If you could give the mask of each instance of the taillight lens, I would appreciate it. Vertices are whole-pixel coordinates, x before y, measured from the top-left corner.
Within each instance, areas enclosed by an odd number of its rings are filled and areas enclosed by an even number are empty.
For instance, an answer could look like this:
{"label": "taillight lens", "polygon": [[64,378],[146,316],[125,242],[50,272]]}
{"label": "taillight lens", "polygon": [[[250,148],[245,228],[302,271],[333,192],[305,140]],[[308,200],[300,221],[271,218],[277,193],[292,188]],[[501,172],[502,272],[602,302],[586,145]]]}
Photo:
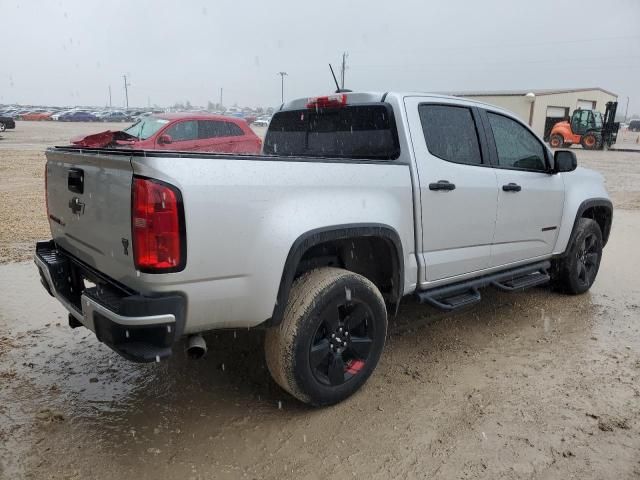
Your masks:
{"label": "taillight lens", "polygon": [[181,195],[176,188],[156,180],[134,177],[133,184],[132,215],[133,249],[136,268],[142,271],[159,273],[182,270],[186,259],[184,231],[184,219]]}

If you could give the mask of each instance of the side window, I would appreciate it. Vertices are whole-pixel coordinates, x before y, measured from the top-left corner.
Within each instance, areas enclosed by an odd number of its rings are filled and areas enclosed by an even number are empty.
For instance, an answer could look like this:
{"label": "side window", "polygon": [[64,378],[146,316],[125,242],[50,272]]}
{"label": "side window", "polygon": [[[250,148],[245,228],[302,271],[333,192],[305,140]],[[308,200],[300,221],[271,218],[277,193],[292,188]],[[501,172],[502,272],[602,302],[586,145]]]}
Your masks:
{"label": "side window", "polygon": [[209,120],[202,120],[198,122],[198,126],[199,130],[198,137],[201,139],[221,137],[227,136],[227,130],[224,122]]}
{"label": "side window", "polygon": [[531,170],[535,170],[546,171],[546,166],[544,148],[540,141],[528,130],[517,122],[507,117],[497,114],[487,112],[490,124],[495,141],[498,158],[498,164],[504,167]]}
{"label": "side window", "polygon": [[479,145],[478,136],[474,120],[470,109],[466,107],[424,104],[419,106],[419,113],[427,147],[430,153],[442,159],[456,163],[473,164],[482,164],[482,158]]}
{"label": "side window", "polygon": [[198,126],[196,121],[182,121],[175,124],[168,128],[165,134],[170,135],[173,142],[179,141],[183,141],[194,140],[198,138]]}
{"label": "side window", "polygon": [[233,123],[229,122],[225,122],[228,129],[228,135],[231,136],[243,136],[244,134],[243,130],[237,125]]}

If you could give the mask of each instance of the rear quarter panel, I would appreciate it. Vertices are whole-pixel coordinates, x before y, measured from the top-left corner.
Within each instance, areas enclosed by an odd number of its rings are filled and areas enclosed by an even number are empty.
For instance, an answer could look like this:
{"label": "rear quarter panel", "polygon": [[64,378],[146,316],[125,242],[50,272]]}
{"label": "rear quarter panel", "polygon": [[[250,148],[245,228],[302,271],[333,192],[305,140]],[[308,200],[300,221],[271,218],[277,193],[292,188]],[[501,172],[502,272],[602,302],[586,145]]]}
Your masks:
{"label": "rear quarter panel", "polygon": [[187,243],[187,263],[184,271],[165,275],[138,274],[132,286],[143,292],[180,291],[188,297],[187,333],[217,328],[248,327],[261,323],[272,315],[286,258],[295,240],[307,231],[328,226],[359,223],[383,223],[396,230],[402,241],[405,266],[405,291],[413,291],[417,276],[414,246],[412,191],[409,166],[398,162],[380,164],[269,160],[265,157],[237,157],[211,156],[199,158],[168,158],[158,157],[132,157],[134,173],[170,182],[181,190],[185,208]]}

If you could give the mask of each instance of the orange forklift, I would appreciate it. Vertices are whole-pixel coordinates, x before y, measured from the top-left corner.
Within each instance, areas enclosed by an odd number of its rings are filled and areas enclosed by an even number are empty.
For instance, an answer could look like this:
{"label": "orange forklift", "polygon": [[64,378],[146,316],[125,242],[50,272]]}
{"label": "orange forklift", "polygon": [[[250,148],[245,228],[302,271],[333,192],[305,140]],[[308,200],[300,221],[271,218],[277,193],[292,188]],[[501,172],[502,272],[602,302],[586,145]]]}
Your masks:
{"label": "orange forklift", "polygon": [[608,148],[616,142],[619,126],[619,122],[615,122],[615,118],[618,102],[607,102],[604,117],[599,111],[576,109],[573,113],[570,121],[563,121],[555,124],[552,129],[549,135],[549,143],[552,148],[564,148],[569,147],[573,144],[581,144],[584,149],[592,150]]}

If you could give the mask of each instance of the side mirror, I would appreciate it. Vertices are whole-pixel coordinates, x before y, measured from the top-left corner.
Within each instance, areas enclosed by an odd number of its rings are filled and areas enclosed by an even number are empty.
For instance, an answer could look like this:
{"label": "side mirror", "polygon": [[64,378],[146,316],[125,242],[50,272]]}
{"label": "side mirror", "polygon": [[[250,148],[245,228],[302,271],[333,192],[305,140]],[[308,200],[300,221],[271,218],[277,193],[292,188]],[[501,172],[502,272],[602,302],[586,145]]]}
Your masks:
{"label": "side mirror", "polygon": [[552,173],[569,172],[574,171],[577,167],[577,160],[576,156],[574,152],[569,150],[556,150],[554,156],[554,168]]}
{"label": "side mirror", "polygon": [[159,137],[158,142],[159,144],[164,145],[171,144],[172,142],[172,138],[170,135],[164,134]]}

